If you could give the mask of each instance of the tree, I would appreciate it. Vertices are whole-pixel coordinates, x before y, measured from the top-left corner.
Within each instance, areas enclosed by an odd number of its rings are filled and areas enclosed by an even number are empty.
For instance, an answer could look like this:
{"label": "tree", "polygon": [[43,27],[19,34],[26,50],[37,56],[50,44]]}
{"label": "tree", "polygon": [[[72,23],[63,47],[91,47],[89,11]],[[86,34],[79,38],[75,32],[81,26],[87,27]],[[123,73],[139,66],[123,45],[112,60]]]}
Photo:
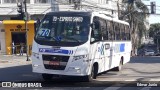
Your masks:
{"label": "tree", "polygon": [[[156,24],[151,24],[150,26],[149,33],[149,37],[152,37],[154,39],[154,43],[157,44],[158,43],[159,46],[160,44],[160,23],[154,23]],[[157,40],[158,40],[159,41],[157,41]]]}
{"label": "tree", "polygon": [[150,26],[149,33],[149,37],[155,38],[154,37],[154,36],[159,30],[160,32],[160,23],[154,23],[156,24],[151,24]]}
{"label": "tree", "polygon": [[148,15],[149,11],[148,7],[140,0],[137,0],[132,3],[128,3],[128,0],[122,0],[123,5],[124,3],[125,11],[124,9],[121,13],[122,17],[120,17],[121,19],[128,20],[129,24],[130,24],[131,32],[132,47],[132,51],[133,53],[131,54],[135,54],[135,48],[136,50],[141,42],[141,40],[143,36],[146,32],[146,28],[145,23],[146,19],[149,15],[149,13]]}

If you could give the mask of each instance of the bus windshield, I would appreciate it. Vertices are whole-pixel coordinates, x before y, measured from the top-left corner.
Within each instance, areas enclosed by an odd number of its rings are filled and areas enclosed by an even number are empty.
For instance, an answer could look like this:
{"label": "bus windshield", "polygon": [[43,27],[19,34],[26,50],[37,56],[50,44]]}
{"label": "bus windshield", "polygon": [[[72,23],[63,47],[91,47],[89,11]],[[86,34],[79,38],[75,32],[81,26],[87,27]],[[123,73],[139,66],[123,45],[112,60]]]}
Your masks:
{"label": "bus windshield", "polygon": [[78,44],[86,42],[88,40],[89,30],[89,17],[85,16],[69,16],[65,15],[67,16],[62,15],[64,16],[58,15],[47,15],[49,16],[45,16],[45,17],[42,21],[38,29],[37,33],[35,37],[37,40],[46,41],[56,42],[61,43],[65,43],[63,42],[68,43],[66,42],[73,43],[80,43]]}

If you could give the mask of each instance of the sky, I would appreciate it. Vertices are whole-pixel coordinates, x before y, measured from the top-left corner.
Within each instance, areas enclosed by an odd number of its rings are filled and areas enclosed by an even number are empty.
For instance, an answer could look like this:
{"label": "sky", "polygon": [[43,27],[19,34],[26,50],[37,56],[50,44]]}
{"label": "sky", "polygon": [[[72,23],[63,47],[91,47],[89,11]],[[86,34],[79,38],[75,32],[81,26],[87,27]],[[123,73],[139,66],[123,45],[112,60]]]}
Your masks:
{"label": "sky", "polygon": [[[156,3],[156,14],[159,14],[159,15],[151,14],[149,17],[149,23],[151,24],[156,23],[160,23],[160,5],[160,0],[142,0],[146,5],[150,5],[150,1],[151,2],[155,1]],[[150,6],[148,6],[148,7],[150,11]]]}

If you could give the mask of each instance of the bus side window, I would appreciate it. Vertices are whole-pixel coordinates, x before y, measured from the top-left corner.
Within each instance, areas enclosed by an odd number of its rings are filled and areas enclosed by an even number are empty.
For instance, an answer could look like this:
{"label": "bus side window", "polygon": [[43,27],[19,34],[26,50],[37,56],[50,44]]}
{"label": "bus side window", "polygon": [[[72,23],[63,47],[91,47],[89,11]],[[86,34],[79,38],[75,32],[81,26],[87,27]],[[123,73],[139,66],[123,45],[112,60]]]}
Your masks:
{"label": "bus side window", "polygon": [[101,33],[103,38],[101,39],[105,40],[108,40],[108,35],[107,26],[107,22],[103,19],[100,20],[101,29]]}
{"label": "bus side window", "polygon": [[97,29],[94,30],[94,33],[97,41],[103,40],[102,39],[101,30],[100,29],[100,25],[98,21],[97,25]]}
{"label": "bus side window", "polygon": [[126,40],[130,40],[130,33],[129,28],[126,24],[125,29],[126,27],[125,34],[126,34],[125,37],[126,35]]}

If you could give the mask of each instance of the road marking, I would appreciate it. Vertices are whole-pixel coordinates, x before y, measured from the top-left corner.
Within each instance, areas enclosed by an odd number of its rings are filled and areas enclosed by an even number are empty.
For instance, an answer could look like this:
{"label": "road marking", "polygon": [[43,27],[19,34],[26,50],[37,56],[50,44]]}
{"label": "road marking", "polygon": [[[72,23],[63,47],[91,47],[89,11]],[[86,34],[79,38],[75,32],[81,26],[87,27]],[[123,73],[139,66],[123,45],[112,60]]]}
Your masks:
{"label": "road marking", "polygon": [[152,88],[150,87],[145,87],[141,89],[139,90],[150,90]]}
{"label": "road marking", "polygon": [[[104,89],[105,90],[117,90],[126,85],[127,84],[118,83],[120,84],[115,84],[109,87]],[[119,86],[120,86],[120,87],[119,88]]]}
{"label": "road marking", "polygon": [[117,90],[121,88],[122,87],[109,87],[107,88],[103,89],[105,90]]}
{"label": "road marking", "polygon": [[156,78],[158,79],[151,79],[148,81],[160,81],[160,78]]}
{"label": "road marking", "polygon": [[127,80],[123,80],[126,81],[138,81],[135,79],[129,79]]}

